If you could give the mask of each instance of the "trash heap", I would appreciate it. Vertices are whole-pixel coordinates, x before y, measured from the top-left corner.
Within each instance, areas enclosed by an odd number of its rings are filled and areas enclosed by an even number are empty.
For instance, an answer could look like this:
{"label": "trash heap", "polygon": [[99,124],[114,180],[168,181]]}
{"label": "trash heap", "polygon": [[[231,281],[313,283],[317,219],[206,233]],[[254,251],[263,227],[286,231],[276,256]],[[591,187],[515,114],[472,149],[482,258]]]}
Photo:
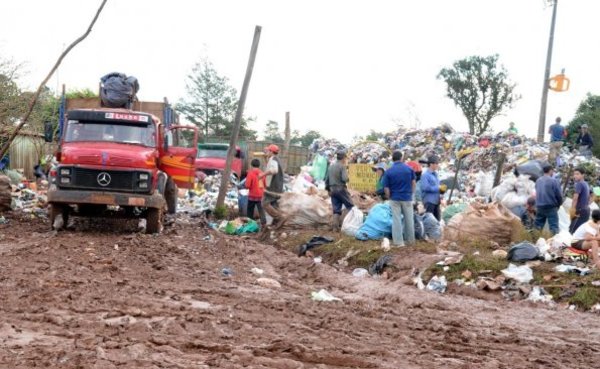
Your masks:
{"label": "trash heap", "polygon": [[5,175],[0,175],[0,211],[14,210],[32,214],[35,216],[46,216],[48,182],[44,180],[39,181],[39,185],[35,182],[29,182],[19,173],[13,170],[5,171]]}
{"label": "trash heap", "polygon": [[[178,207],[178,211],[182,212],[201,213],[211,212],[215,210],[218,195],[222,179],[222,173],[206,176],[203,182],[198,184],[194,189],[180,192]],[[234,177],[231,177],[224,203],[229,212],[239,212],[239,195],[237,187],[240,185]]]}

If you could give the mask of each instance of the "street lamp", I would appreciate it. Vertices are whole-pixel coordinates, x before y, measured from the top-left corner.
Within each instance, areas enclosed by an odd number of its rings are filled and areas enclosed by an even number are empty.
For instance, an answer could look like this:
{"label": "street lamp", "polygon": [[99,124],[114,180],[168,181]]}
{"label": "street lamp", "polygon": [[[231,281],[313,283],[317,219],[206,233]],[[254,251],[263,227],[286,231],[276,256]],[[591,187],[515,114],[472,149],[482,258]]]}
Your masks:
{"label": "street lamp", "polygon": [[541,105],[539,120],[538,130],[538,134],[537,139],[540,143],[544,141],[545,129],[545,125],[549,84],[550,74],[552,55],[553,44],[555,25],[557,10],[557,4],[558,0],[547,0],[553,7],[553,11],[549,39],[543,85]]}

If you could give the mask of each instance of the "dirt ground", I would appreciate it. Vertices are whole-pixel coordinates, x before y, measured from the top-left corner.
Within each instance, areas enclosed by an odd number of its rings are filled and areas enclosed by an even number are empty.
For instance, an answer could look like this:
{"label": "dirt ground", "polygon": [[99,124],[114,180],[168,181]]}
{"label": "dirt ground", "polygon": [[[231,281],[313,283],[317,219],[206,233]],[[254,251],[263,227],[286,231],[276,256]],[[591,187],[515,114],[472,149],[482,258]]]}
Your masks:
{"label": "dirt ground", "polygon": [[[552,309],[526,302],[493,301],[453,294],[444,295],[418,290],[401,279],[361,278],[274,246],[261,244],[251,238],[227,237],[208,229],[200,220],[179,218],[159,236],[137,233],[137,223],[117,220],[77,220],[73,229],[58,233],[50,232],[47,221],[18,214],[4,214],[10,222],[0,227],[0,368],[331,368],[600,368],[600,319],[594,314]],[[318,302],[311,300],[311,292],[325,289],[343,301]],[[251,273],[252,268],[263,269],[263,275]]]}

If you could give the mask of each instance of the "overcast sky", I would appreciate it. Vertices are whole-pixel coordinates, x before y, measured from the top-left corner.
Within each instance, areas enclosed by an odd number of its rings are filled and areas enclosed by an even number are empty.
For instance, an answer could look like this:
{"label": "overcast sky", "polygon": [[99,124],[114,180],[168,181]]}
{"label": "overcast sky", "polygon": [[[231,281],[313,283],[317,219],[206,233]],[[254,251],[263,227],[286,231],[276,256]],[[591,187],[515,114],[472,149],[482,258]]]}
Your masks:
{"label": "overcast sky", "polygon": [[[220,74],[228,77],[235,88],[241,90],[255,25],[263,27],[245,112],[258,120],[253,128],[262,133],[266,120],[277,120],[283,125],[286,110],[291,112],[292,129],[306,130],[313,129],[347,142],[355,135],[366,135],[369,130],[392,131],[398,121],[410,125],[420,120],[422,128],[449,121],[457,130],[467,130],[467,123],[461,112],[445,95],[445,84],[435,78],[441,69],[464,57],[497,53],[522,97],[513,109],[492,121],[495,130],[504,130],[512,120],[524,134],[536,137],[552,7],[543,0],[493,0],[289,1],[214,0],[210,1],[109,0],[90,36],[69,54],[49,85],[54,88],[64,83],[69,88],[97,88],[99,78],[108,72],[117,71],[136,76],[141,86],[138,96],[141,100],[161,101],[164,96],[175,102],[185,95],[185,77],[201,56],[208,56]],[[21,82],[34,89],[49,70],[64,47],[84,32],[100,2],[96,0],[2,0],[0,4],[0,55],[25,63],[27,74]],[[599,0],[559,0],[551,76],[565,68],[572,88],[566,93],[549,92],[548,123],[558,115],[568,122],[587,93],[600,94],[598,35]]]}

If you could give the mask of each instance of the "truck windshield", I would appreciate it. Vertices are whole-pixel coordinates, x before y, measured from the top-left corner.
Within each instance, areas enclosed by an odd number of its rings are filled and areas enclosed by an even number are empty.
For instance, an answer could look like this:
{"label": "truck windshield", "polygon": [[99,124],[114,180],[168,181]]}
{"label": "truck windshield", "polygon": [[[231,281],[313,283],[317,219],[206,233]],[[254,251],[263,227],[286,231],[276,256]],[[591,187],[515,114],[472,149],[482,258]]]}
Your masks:
{"label": "truck windshield", "polygon": [[197,158],[226,158],[227,156],[228,151],[226,150],[215,150],[203,149],[199,149],[197,154]]}
{"label": "truck windshield", "polygon": [[121,124],[99,123],[91,122],[81,123],[77,121],[69,121],[67,127],[65,138],[65,142],[108,142],[132,144],[150,147],[156,147],[156,132],[154,125],[143,125],[137,124],[133,125]]}

